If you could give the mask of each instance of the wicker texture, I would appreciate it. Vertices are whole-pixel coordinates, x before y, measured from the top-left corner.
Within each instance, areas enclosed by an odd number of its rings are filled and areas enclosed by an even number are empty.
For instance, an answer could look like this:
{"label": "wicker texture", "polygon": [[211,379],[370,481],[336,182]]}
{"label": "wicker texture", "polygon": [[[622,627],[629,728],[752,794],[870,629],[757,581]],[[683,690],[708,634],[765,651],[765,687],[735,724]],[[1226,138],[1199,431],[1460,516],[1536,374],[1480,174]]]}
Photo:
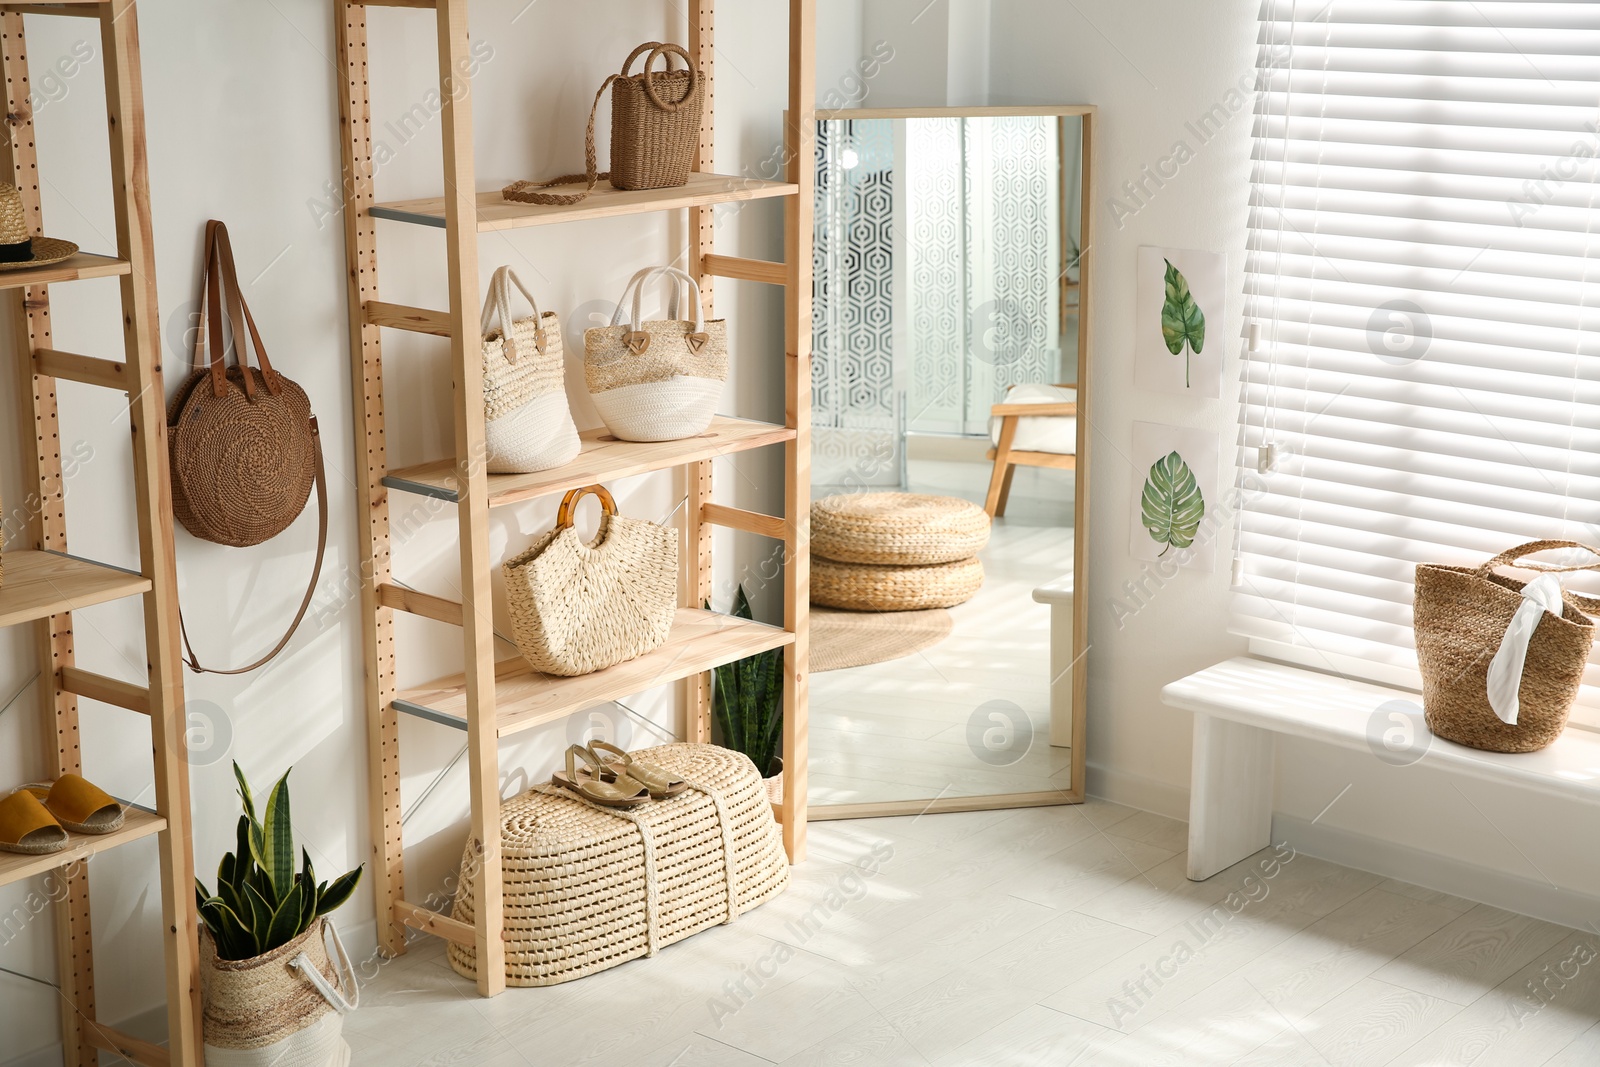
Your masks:
{"label": "wicker texture", "polygon": [[976,557],[990,537],[991,519],[981,506],[959,498],[895,492],[833,495],[813,503],[811,511],[811,550],[814,555],[838,562],[908,566],[951,563]]}
{"label": "wicker texture", "polygon": [[[1417,566],[1414,600],[1414,624],[1426,722],[1434,734],[1478,750],[1511,753],[1538,751],[1554,742],[1565,728],[1594,639],[1594,624],[1585,614],[1600,614],[1600,602],[1565,591],[1562,618],[1546,612],[1531,635],[1518,694],[1519,712],[1516,726],[1501,721],[1487,701],[1487,670],[1515,613],[1522,603],[1522,581],[1493,573],[1495,567],[1510,565],[1525,556],[1557,548],[1584,548],[1600,557],[1600,549],[1566,541],[1538,541],[1508,551],[1475,568],[1428,564]],[[1598,564],[1585,567],[1529,567],[1533,569],[1562,572],[1600,569]]]}
{"label": "wicker texture", "polygon": [[42,266],[62,261],[79,252],[79,246],[71,242],[31,233],[24,204],[19,189],[13,185],[0,183],[0,249],[4,249],[4,254],[0,256],[0,271]]}
{"label": "wicker texture", "polygon": [[981,562],[976,558],[923,566],[897,566],[874,564],[843,563],[813,555],[811,559],[810,602],[827,607],[858,611],[894,612],[956,606],[972,598],[981,587],[984,575]]}
{"label": "wicker texture", "polygon": [[[747,757],[712,745],[672,744],[634,754],[687,780],[692,788],[676,797],[627,810],[600,808],[556,787],[540,786],[503,804],[501,812],[507,983],[513,986],[548,986],[572,980],[642,957],[711,926],[728,922],[780,893],[788,884],[788,865],[763,781]],[[452,917],[473,924],[474,853],[468,845]],[[451,944],[448,954],[451,966],[465,977],[476,978],[475,948]]]}
{"label": "wicker texture", "polygon": [[631,659],[660,647],[668,638],[676,609],[678,566],[678,536],[675,530],[609,513],[604,516],[595,542],[585,543],[574,527],[557,526],[523,553],[506,562],[503,569],[515,640],[524,658],[536,671],[565,677],[586,674]]}
{"label": "wicker texture", "polygon": [[[559,317],[553,311],[541,314],[531,294],[508,266],[501,266],[492,276],[483,314],[482,331],[483,388],[486,420],[487,467],[488,473],[529,473],[566,465],[578,455],[581,445],[566,397],[564,348]],[[516,319],[511,308],[512,288],[519,289],[533,309],[532,317]]]}
{"label": "wicker texture", "polygon": [[[501,190],[506,201],[548,205],[572,206],[586,199],[601,179],[608,179],[615,189],[673,188],[686,185],[699,142],[704,83],[687,52],[678,45],[650,42],[637,47],[627,58],[620,74],[607,77],[594,99],[585,135],[585,171],[539,182],[517,181]],[[599,173],[595,133],[599,105],[608,89],[613,89],[613,123],[610,172]],[[688,70],[655,72],[652,67],[658,57],[665,57],[668,68],[674,55],[682,59]],[[543,190],[568,184],[584,184],[582,191],[552,194]],[[649,51],[642,74],[629,74],[634,62]]]}
{"label": "wicker texture", "polygon": [[[290,962],[303,952],[317,971],[337,990],[342,982],[324,944],[324,920],[318,920],[299,937],[267,953],[242,962],[218,959],[214,942],[207,931],[201,934],[201,976],[203,992],[203,1030],[208,1063],[256,1063],[278,1067],[322,1067],[335,1061],[333,1054],[349,1055],[336,1017],[332,1023],[325,1018],[335,1010],[308,980],[290,966]],[[270,1058],[241,1055],[271,1047]],[[305,1042],[291,1040],[306,1032]]]}
{"label": "wicker texture", "polygon": [[[585,379],[592,400],[611,434],[626,441],[662,441],[683,439],[704,432],[712,420],[728,374],[729,353],[725,320],[704,321],[699,287],[692,277],[677,268],[661,267],[639,271],[627,285],[609,326],[591,328],[585,332]],[[655,276],[665,276],[673,285],[671,319],[650,321],[641,319],[644,286]],[[693,304],[694,320],[676,319],[677,300],[686,289]]]}

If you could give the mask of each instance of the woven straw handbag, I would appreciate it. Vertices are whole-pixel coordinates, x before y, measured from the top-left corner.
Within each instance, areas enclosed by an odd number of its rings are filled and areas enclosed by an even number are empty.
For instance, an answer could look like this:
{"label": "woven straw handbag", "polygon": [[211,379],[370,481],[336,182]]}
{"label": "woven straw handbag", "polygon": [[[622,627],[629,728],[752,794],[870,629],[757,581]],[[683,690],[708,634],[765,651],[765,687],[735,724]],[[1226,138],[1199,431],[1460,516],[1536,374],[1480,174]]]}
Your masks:
{"label": "woven straw handbag", "polygon": [[[206,259],[201,296],[201,327],[196,331],[194,371],[178,387],[168,409],[168,441],[174,512],[180,523],[197,538],[232,547],[253,547],[283,532],[304,510],[314,485],[318,495],[319,529],[314,568],[299,610],[276,647],[250,666],[226,671],[200,667],[184,633],[188,666],[200,673],[242,674],[261,666],[285,648],[310,606],[323,562],[327,539],[328,504],[324,465],[317,422],[303,388],[273,369],[240,286],[226,226],[215,219],[206,225]],[[227,368],[225,318],[231,330],[237,365]],[[249,351],[253,347],[260,370],[249,367]]]}
{"label": "woven straw handbag", "polygon": [[[357,1007],[359,992],[351,963],[333,925],[321,918],[299,937],[263,955],[240,961],[220,960],[209,932],[201,933],[201,969],[205,1063],[210,1067],[348,1067],[352,1053],[342,1034],[343,1016]],[[326,948],[325,935],[330,935],[340,961],[337,969]]]}
{"label": "woven straw handbag", "polygon": [[[1502,721],[1491,705],[1488,693],[1490,666],[1517,611],[1524,605],[1524,582],[1495,573],[1496,568],[1515,565],[1526,556],[1557,548],[1580,548],[1600,557],[1600,549],[1567,540],[1534,541],[1507,551],[1474,568],[1422,563],[1416,569],[1414,624],[1418,658],[1422,674],[1425,718],[1433,734],[1479,750],[1510,753],[1537,751],[1553,743],[1564,729],[1594,640],[1594,624],[1587,615],[1600,615],[1600,601],[1564,591],[1561,617],[1544,611],[1528,642],[1517,694],[1519,709],[1515,725]],[[1523,569],[1554,573],[1600,570],[1600,563],[1566,568],[1524,563]]]}
{"label": "woven straw handbag", "polygon": [[[483,314],[483,389],[486,419],[487,467],[488,473],[529,473],[561,466],[572,461],[580,452],[580,442],[564,388],[564,353],[559,317],[553,312],[540,314],[535,299],[509,266],[501,266],[493,274]],[[510,307],[513,285],[535,310],[532,317],[515,320]]]}
{"label": "woven straw handbag", "polygon": [[[504,885],[506,982],[514,987],[553,986],[639,959],[703,930],[726,923],[781,893],[789,883],[788,863],[763,780],[748,756],[715,746],[680,742],[633,754],[689,782],[689,789],[675,797],[627,810],[595,806],[558,787],[543,784],[504,803],[499,814]],[[467,844],[452,917],[468,924],[474,923],[473,890],[481,857]],[[448,959],[457,973],[476,979],[475,947],[451,944]]]}
{"label": "woven straw handbag", "polygon": [[[577,677],[648,653],[666,643],[676,611],[679,536],[675,530],[646,521],[619,516],[612,495],[600,485],[569,491],[561,504],[556,527],[521,554],[506,562],[503,569],[516,644],[533,670],[552,675]],[[604,512],[595,542],[585,543],[572,524],[576,501],[589,492],[599,496]]]}
{"label": "woven straw handbag", "polygon": [[[651,42],[639,46],[629,55],[620,74],[608,77],[595,97],[586,132],[585,173],[566,175],[543,182],[518,181],[504,188],[501,195],[508,201],[550,205],[572,205],[587,198],[601,179],[608,179],[615,189],[634,190],[681,187],[687,183],[699,143],[704,84],[688,52],[676,44]],[[599,173],[595,143],[595,123],[599,105],[607,89],[612,89],[612,134],[609,172]],[[686,70],[652,70],[657,58],[665,57],[669,69],[672,55],[681,58]],[[575,193],[548,193],[541,189],[583,182],[585,189]],[[629,74],[636,59],[649,51],[642,74]]]}
{"label": "woven straw handbag", "polygon": [[[629,283],[609,325],[585,331],[585,379],[596,409],[612,434],[622,440],[640,442],[676,440],[696,436],[709,428],[729,373],[726,320],[705,321],[698,284],[686,273],[670,266],[641,270]],[[667,277],[675,286],[668,320],[640,321],[644,284],[657,275]],[[694,305],[694,321],[677,319],[678,288],[686,287]],[[622,318],[631,302],[631,315],[625,324]]]}

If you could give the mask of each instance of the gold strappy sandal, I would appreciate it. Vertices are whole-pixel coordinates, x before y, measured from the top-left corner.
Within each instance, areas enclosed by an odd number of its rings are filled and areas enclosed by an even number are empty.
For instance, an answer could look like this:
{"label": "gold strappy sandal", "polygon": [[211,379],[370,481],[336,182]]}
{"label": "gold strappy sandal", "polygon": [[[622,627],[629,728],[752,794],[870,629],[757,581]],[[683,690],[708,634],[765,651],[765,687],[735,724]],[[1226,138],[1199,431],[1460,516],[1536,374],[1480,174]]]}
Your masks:
{"label": "gold strappy sandal", "polygon": [[656,765],[635,760],[630,754],[618,747],[607,742],[595,740],[588,747],[588,753],[602,769],[602,775],[608,779],[631,779],[643,785],[652,799],[666,799],[680,794],[689,788],[685,780]]}
{"label": "gold strappy sandal", "polygon": [[[646,786],[625,775],[612,777],[614,781],[605,781],[605,765],[584,746],[573,744],[566,751],[566,772],[557,771],[552,777],[552,783],[575,792],[584,798],[598,805],[619,808],[631,808],[651,799]],[[578,766],[579,759],[588,765],[580,770]]]}

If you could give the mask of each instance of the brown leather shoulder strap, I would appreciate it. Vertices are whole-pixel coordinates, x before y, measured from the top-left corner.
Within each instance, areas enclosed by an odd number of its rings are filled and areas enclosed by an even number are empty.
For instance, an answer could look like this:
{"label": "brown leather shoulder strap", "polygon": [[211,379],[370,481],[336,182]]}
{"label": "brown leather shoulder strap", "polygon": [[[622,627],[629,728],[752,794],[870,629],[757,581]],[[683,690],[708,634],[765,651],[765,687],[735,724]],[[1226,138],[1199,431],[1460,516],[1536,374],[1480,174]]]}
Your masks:
{"label": "brown leather shoulder strap", "polygon": [[313,572],[301,604],[287,630],[273,648],[258,660],[248,666],[235,669],[219,669],[204,667],[198,661],[188,637],[180,605],[180,627],[185,649],[185,663],[194,673],[225,675],[237,675],[251,672],[266,664],[284,650],[307,614],[316,590],[324,560],[328,537],[328,495],[323,454],[316,416],[312,416],[310,422],[315,458],[315,481],[319,513],[318,541]]}

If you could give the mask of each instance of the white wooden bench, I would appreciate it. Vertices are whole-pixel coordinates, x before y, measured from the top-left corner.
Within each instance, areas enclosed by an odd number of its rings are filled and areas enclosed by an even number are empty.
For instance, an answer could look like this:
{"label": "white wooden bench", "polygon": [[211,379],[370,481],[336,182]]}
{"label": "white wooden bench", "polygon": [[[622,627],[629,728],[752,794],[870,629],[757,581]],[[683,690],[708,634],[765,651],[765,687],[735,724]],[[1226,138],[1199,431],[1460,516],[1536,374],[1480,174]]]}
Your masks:
{"label": "white wooden bench", "polygon": [[[1257,658],[1243,657],[1229,660],[1167,685],[1162,691],[1165,704],[1194,713],[1193,759],[1187,877],[1202,881],[1270,844],[1275,772],[1275,733],[1382,753],[1374,744],[1374,729],[1386,729],[1393,711],[1382,710],[1391,700],[1421,704],[1418,693],[1350,680]],[[1600,803],[1600,734],[1570,728],[1555,745],[1536,753],[1510,755],[1478,751],[1427,734],[1412,759],[1418,765],[1517,786],[1540,794]]]}

